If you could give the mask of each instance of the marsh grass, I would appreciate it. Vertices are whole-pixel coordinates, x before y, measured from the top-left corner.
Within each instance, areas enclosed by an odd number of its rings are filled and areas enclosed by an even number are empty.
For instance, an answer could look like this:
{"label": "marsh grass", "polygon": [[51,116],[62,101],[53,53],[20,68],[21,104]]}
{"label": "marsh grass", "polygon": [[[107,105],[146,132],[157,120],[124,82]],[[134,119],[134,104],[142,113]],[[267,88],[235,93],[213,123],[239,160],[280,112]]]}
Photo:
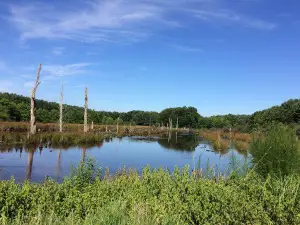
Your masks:
{"label": "marsh grass", "polygon": [[220,224],[220,221],[225,221],[229,224],[299,224],[300,220],[298,216],[300,212],[300,177],[296,175],[291,175],[281,179],[270,176],[264,179],[249,168],[244,171],[241,164],[232,155],[231,166],[232,170],[227,177],[212,169],[195,176],[195,173],[190,173],[189,166],[182,169],[175,168],[172,174],[169,170],[144,168],[141,176],[135,171],[129,171],[124,169],[117,175],[101,179],[97,165],[92,160],[82,161],[69,177],[65,178],[62,184],[57,183],[51,180],[47,180],[43,183],[37,184],[26,182],[18,185],[14,180],[6,181],[0,181],[0,217],[1,224],[95,224],[140,224]]}
{"label": "marsh grass", "polygon": [[213,147],[215,151],[222,152],[226,152],[229,148],[229,142],[228,140],[220,139],[219,140],[213,141]]}
{"label": "marsh grass", "polygon": [[286,125],[278,124],[273,124],[268,130],[264,136],[265,137],[258,136],[254,136],[254,140],[250,145],[250,152],[253,158],[253,164],[255,164],[255,168],[258,173],[265,177],[269,174],[273,174],[277,176],[285,176],[291,174],[295,174],[300,172],[300,151],[298,139],[295,130]]}
{"label": "marsh grass", "polygon": [[[216,130],[201,130],[200,133],[200,135],[204,137],[205,139],[213,142],[214,141],[218,140],[219,136],[226,140],[230,140],[230,134],[228,131]],[[233,141],[241,141],[249,143],[252,141],[252,135],[247,133],[244,133],[232,132],[232,137],[231,137]]]}
{"label": "marsh grass", "polygon": [[237,141],[241,141],[243,142],[250,143],[252,140],[252,135],[247,133],[234,133],[233,135],[233,139]]}
{"label": "marsh grass", "polygon": [[234,146],[237,151],[242,152],[244,151],[247,152],[249,148],[249,143],[243,141],[239,141],[237,140],[235,141],[234,142]]}
{"label": "marsh grass", "polygon": [[91,133],[84,134],[77,132],[67,132],[63,133],[53,132],[48,133],[39,133],[35,135],[31,135],[29,136],[25,133],[0,133],[0,142],[9,146],[20,145],[24,147],[31,146],[46,146],[50,145],[54,147],[82,146],[93,145],[98,144],[105,139],[114,136],[111,134],[104,134],[89,132]]}

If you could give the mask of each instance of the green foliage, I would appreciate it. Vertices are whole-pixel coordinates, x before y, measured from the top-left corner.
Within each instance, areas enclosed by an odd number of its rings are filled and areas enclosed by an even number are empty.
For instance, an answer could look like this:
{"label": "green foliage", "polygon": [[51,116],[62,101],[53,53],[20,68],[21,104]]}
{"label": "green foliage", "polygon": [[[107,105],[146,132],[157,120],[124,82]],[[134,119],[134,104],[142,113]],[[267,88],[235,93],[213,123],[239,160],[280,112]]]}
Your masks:
{"label": "green foliage", "polygon": [[254,139],[250,145],[250,153],[252,154],[254,167],[259,174],[266,176],[269,174],[275,174],[279,176],[284,176],[295,173],[300,172],[300,149],[295,130],[285,125],[279,124],[273,124],[268,130],[264,136],[259,135],[258,137],[254,137]]}
{"label": "green foliage", "polygon": [[77,167],[72,166],[70,177],[65,178],[72,181],[73,185],[77,185],[80,187],[82,187],[87,184],[90,183],[94,182],[96,179],[100,179],[101,177],[101,169],[100,167],[96,165],[96,163],[95,159],[88,157],[85,161],[81,161]]}
{"label": "green foliage", "polygon": [[112,117],[104,116],[102,120],[102,124],[109,125],[115,124],[114,123],[114,119]]}
{"label": "green foliage", "polygon": [[116,175],[101,180],[97,168],[90,160],[80,163],[78,168],[74,170],[73,175],[65,179],[61,184],[48,180],[40,184],[29,183],[17,184],[13,180],[7,181],[0,181],[0,206],[1,224],[125,224],[176,224],[180,225],[185,224],[300,224],[300,177],[291,175],[282,179],[271,177],[264,179],[250,171],[246,176],[231,175],[227,178],[223,177],[218,178],[205,176],[197,176],[190,174],[188,166],[182,169],[175,168],[172,174],[168,170],[144,168],[141,177],[134,171],[128,171],[124,170]]}
{"label": "green foliage", "polygon": [[[283,103],[282,105],[273,107],[272,108],[257,112],[251,115],[234,115],[230,114],[221,116],[201,117],[195,107],[186,107],[168,108],[159,113],[157,112],[148,112],[137,110],[126,112],[112,112],[89,110],[88,113],[89,124],[92,120],[96,124],[103,124],[110,125],[115,124],[116,119],[119,118],[126,124],[150,126],[163,123],[166,127],[170,117],[173,122],[173,127],[175,127],[178,119],[180,129],[184,127],[191,128],[218,128],[225,129],[230,127],[243,132],[249,132],[256,128],[266,128],[271,122],[280,122],[286,124],[300,124],[300,99],[294,99]],[[0,93],[0,121],[29,121],[30,98],[14,94],[4,93]],[[40,100],[36,100],[37,110],[37,121],[47,123],[57,123],[59,115],[58,111],[59,107],[57,103]],[[84,111],[82,107],[66,105],[64,105],[64,122],[82,124],[84,116],[83,115]]]}
{"label": "green foliage", "polygon": [[173,127],[176,127],[177,119],[178,117],[178,124],[180,128],[186,127],[189,128],[198,128],[200,119],[201,117],[198,113],[196,108],[192,107],[178,107],[176,108],[168,108],[164,110],[159,114],[160,122],[161,122],[166,126],[169,122],[169,118],[171,118],[172,119]]}
{"label": "green foliage", "polygon": [[280,106],[276,106],[269,109],[268,109],[254,113],[251,117],[251,126],[254,127],[260,127],[258,126],[264,127],[273,122],[278,122],[288,124],[294,124],[292,123],[299,124],[300,122],[300,99],[293,99],[286,102],[285,102]]}

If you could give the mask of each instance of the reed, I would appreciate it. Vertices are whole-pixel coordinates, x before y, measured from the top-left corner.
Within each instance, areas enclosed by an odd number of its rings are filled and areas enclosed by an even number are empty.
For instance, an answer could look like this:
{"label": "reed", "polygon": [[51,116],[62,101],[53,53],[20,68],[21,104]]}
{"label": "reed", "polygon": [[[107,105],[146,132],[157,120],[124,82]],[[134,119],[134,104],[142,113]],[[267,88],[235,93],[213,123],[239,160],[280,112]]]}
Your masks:
{"label": "reed", "polygon": [[212,142],[218,140],[218,133],[213,131],[209,131],[203,130],[204,131],[200,131],[200,136],[204,137],[204,139],[205,139]]}
{"label": "reed", "polygon": [[244,142],[249,143],[252,141],[252,135],[247,133],[234,133],[233,138],[235,140]]}
{"label": "reed", "polygon": [[214,141],[213,142],[213,147],[215,151],[225,151],[229,149],[229,141],[227,140],[222,139],[218,139]]}
{"label": "reed", "polygon": [[239,151],[248,151],[249,147],[249,143],[243,141],[239,141],[238,140],[234,141],[235,150],[236,149]]}

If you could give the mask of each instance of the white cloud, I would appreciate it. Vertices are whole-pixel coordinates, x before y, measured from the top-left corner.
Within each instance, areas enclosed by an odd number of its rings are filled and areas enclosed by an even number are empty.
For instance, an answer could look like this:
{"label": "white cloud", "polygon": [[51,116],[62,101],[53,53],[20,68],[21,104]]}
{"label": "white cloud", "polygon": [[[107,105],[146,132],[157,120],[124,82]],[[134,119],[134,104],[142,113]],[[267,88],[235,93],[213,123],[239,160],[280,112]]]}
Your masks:
{"label": "white cloud", "polygon": [[[250,17],[240,15],[229,10],[222,10],[219,3],[224,0],[150,0],[92,0],[87,2],[81,2],[80,5],[72,6],[65,6],[65,8],[58,8],[53,6],[50,2],[41,4],[34,4],[12,5],[11,8],[9,20],[19,31],[23,40],[40,38],[51,39],[67,39],[86,42],[104,41],[113,42],[132,42],[146,39],[154,32],[162,28],[168,27],[177,28],[187,26],[187,22],[179,17],[179,15],[190,18],[197,18],[206,21],[214,20],[219,22],[226,21],[258,29],[270,30],[274,29],[276,25],[268,22]],[[180,18],[180,21],[176,20]]]}
{"label": "white cloud", "polygon": [[52,39],[75,39],[81,41],[91,42],[103,40],[104,41],[122,40],[123,38],[131,40],[143,38],[148,34],[145,32],[137,31],[133,28],[137,22],[146,22],[149,20],[155,20],[161,16],[162,10],[158,7],[143,3],[127,4],[127,1],[123,0],[112,0],[110,1],[95,1],[81,7],[76,10],[63,11],[57,11],[54,13],[50,13],[51,6],[30,5],[30,6],[13,5],[11,8],[11,16],[10,20],[14,23],[21,32],[21,38],[24,39],[43,38]]}
{"label": "white cloud", "polygon": [[234,12],[229,10],[217,10],[213,11],[199,10],[190,10],[194,15],[195,17],[204,21],[228,22],[232,23],[236,23],[246,27],[248,27],[265,30],[272,30],[276,28],[276,24],[257,19],[251,18]]}
{"label": "white cloud", "polygon": [[[46,65],[42,67],[42,73],[44,78],[42,79],[46,80],[55,80],[65,76],[69,76],[83,74],[87,73],[86,68],[92,64],[88,63],[74,63],[76,64],[57,65]],[[42,74],[41,77],[42,78]]]}
{"label": "white cloud", "polygon": [[204,52],[203,49],[189,46],[186,46],[174,44],[170,46],[172,46],[172,47],[178,50],[188,52]]}

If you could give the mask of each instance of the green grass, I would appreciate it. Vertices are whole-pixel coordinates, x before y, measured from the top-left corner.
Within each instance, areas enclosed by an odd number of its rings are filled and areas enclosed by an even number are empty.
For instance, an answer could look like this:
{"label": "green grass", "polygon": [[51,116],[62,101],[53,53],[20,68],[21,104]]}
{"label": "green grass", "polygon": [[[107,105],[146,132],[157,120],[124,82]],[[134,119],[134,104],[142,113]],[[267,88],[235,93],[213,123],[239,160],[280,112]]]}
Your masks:
{"label": "green grass", "polygon": [[300,151],[298,139],[295,130],[287,126],[280,124],[273,124],[268,130],[265,135],[259,135],[258,137],[254,137],[254,139],[250,145],[250,153],[252,154],[254,167],[257,172],[263,176],[267,177],[269,173],[280,177],[285,176],[291,174],[298,174],[300,171]]}
{"label": "green grass", "polygon": [[74,169],[70,177],[66,178],[63,183],[58,183],[48,180],[40,184],[28,183],[18,184],[13,180],[0,182],[0,212],[2,224],[119,224],[231,224],[300,224],[300,175],[291,175],[281,179],[269,176],[266,180],[253,171],[241,176],[233,176],[214,178],[209,178],[205,175],[199,176],[189,173],[189,167],[180,171],[177,167],[172,174],[168,170],[158,169],[152,170],[148,167],[144,168],[141,176],[135,171],[122,171],[114,176],[106,176],[102,180],[97,166],[89,160]]}

